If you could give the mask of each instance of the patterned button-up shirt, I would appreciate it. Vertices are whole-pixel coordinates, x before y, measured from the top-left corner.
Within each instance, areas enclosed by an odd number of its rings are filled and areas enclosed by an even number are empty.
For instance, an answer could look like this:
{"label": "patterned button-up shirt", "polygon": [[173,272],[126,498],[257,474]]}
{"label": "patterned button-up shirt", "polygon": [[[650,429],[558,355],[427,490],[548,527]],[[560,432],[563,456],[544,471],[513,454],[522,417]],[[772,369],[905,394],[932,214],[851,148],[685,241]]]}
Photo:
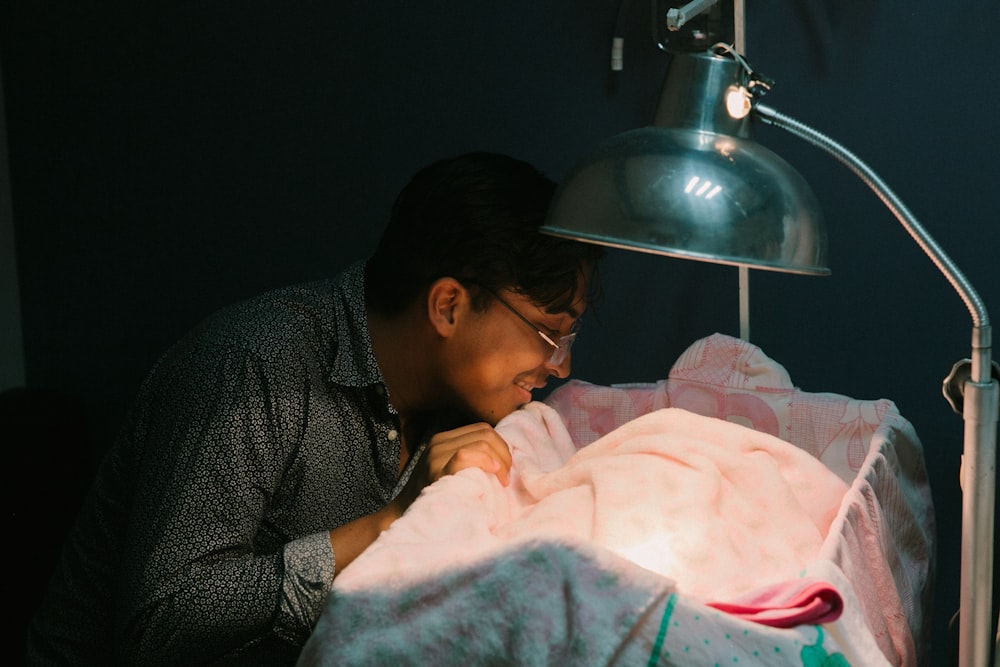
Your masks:
{"label": "patterned button-up shirt", "polygon": [[169,350],[154,367],[119,438],[106,459],[36,625],[50,634],[30,648],[38,658],[54,648],[83,642],[107,665],[110,650],[130,664],[195,664],[226,657],[256,664],[291,663],[318,618],[333,581],[336,563],[327,531],[383,507],[399,492],[422,448],[399,476],[400,420],[391,406],[371,347],[363,298],[363,263],[356,263],[337,278],[275,291],[219,311]]}

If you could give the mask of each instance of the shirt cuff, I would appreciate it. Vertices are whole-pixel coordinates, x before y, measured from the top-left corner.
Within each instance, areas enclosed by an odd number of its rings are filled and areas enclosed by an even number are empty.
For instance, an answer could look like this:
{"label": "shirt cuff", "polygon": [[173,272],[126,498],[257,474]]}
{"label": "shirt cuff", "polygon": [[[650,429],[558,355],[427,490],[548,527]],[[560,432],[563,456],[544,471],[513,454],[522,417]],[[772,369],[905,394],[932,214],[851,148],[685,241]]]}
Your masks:
{"label": "shirt cuff", "polygon": [[284,569],[281,588],[281,596],[276,627],[277,635],[300,646],[305,642],[315,625],[323,609],[327,596],[333,585],[335,569],[335,559],[328,532],[320,532],[286,543],[283,553]]}

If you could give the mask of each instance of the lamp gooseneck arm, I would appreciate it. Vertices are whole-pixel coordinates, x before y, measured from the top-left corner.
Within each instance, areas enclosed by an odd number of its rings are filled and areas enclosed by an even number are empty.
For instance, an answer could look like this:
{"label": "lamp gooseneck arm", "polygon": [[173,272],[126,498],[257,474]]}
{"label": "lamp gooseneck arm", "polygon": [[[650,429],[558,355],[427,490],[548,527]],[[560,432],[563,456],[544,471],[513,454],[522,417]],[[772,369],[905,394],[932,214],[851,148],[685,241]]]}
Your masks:
{"label": "lamp gooseneck arm", "polygon": [[[998,372],[991,358],[991,327],[985,305],[968,280],[879,176],[851,152],[825,135],[764,105],[757,104],[752,108],[760,121],[786,130],[831,154],[853,171],[881,200],[961,296],[973,319],[971,372],[956,386],[958,363],[945,384],[945,395],[956,411],[963,415],[965,426],[961,481],[963,493],[959,650],[959,665],[970,666],[988,665],[992,642],[996,642],[995,650],[1000,654],[1000,626],[995,639],[991,638],[992,607],[994,509],[996,482],[996,453],[999,383],[994,377]],[[948,389],[960,390],[965,399],[956,399],[948,394]]]}
{"label": "lamp gooseneck arm", "polygon": [[[784,129],[827,151],[851,169],[884,203],[945,276],[964,301],[972,316],[974,326],[979,327],[989,326],[989,318],[982,300],[963,274],[924,229],[903,203],[876,173],[851,152],[827,136],[763,104],[757,104],[754,108],[756,116],[765,123]],[[990,376],[987,368],[986,377]]]}

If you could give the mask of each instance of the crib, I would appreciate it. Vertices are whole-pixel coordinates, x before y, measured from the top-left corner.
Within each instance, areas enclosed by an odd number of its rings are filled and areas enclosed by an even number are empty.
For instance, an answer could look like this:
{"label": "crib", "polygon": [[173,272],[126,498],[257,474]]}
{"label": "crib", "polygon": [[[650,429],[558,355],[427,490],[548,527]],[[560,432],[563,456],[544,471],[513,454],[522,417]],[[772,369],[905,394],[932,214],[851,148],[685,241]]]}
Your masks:
{"label": "crib", "polygon": [[693,343],[659,382],[604,386],[573,380],[501,421],[496,428],[511,446],[514,463],[508,487],[479,470],[465,470],[429,486],[398,521],[338,576],[323,613],[299,660],[300,665],[742,665],[925,665],[930,633],[928,611],[934,584],[935,518],[920,439],[892,402],[799,391],[783,367],[751,343],[717,333]]}

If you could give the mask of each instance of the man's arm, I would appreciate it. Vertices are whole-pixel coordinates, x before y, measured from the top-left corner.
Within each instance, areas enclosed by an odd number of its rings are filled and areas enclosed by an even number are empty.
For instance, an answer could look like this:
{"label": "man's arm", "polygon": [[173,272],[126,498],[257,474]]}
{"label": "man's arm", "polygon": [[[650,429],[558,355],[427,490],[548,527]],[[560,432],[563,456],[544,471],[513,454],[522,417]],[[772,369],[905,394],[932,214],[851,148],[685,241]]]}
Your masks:
{"label": "man's arm", "polygon": [[[295,438],[269,398],[279,393],[287,397],[297,388],[277,385],[279,376],[239,350],[183,349],[170,364],[161,365],[144,390],[141,415],[129,439],[139,457],[130,522],[122,554],[116,618],[120,657],[134,664],[201,661],[228,653],[253,642],[305,636],[310,628],[281,628],[280,623],[312,616],[298,608],[286,613],[282,605],[321,605],[326,591],[308,587],[315,600],[287,599],[284,585],[287,572],[286,551],[296,556],[295,562],[316,558],[317,549],[305,537],[266,553],[257,553],[254,541],[287,468]],[[305,567],[310,576],[326,567],[332,581],[332,562]],[[295,378],[284,359],[285,370],[279,377]]]}

